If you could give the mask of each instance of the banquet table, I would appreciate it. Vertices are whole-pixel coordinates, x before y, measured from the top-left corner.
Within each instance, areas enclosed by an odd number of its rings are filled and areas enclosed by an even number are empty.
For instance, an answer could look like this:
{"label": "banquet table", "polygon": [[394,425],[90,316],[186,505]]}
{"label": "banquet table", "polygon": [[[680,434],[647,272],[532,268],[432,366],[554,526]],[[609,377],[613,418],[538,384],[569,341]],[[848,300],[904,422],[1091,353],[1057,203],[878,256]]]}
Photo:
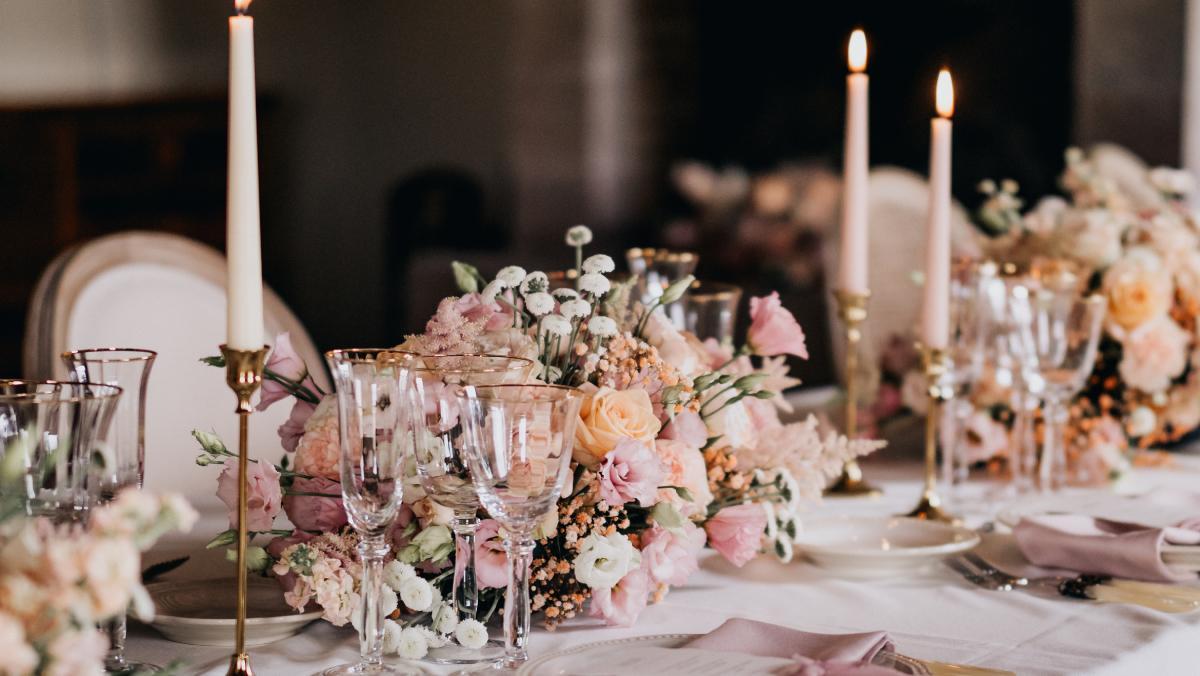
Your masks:
{"label": "banquet table", "polygon": [[[844,579],[798,558],[788,565],[763,556],[739,570],[709,551],[686,586],[673,589],[662,603],[647,607],[634,628],[605,627],[592,618],[576,618],[552,632],[538,628],[529,639],[532,656],[598,641],[657,634],[709,632],[730,617],[744,617],[822,633],[841,633],[887,630],[901,653],[918,658],[1006,669],[1021,674],[1197,674],[1195,646],[1200,644],[1200,611],[1174,616],[1136,607],[1075,600],[1020,591],[994,592],[976,588],[942,565],[908,578],[863,580]],[[308,674],[357,657],[357,638],[349,627],[336,628],[318,620],[292,638],[250,650],[258,675]],[[915,463],[867,463],[867,474],[885,490],[879,498],[827,499],[807,512],[805,519],[830,514],[890,515],[910,509],[918,498],[920,469]],[[159,636],[152,628],[135,625],[130,628],[129,656],[162,664],[177,659],[186,662],[182,674],[224,674],[230,649],[173,643]],[[1200,492],[1200,457],[1177,456],[1171,469],[1135,469],[1114,488],[1078,490],[1081,501],[1112,490],[1133,495],[1171,490]],[[1000,566],[1030,572],[1007,533],[986,533],[980,552]],[[206,515],[189,542],[174,540],[148,555],[149,562],[177,555],[181,547],[197,548],[197,540],[222,528],[222,515]],[[194,560],[166,577],[214,576],[213,564]],[[993,502],[993,509],[963,515],[977,525],[1005,504]],[[988,485],[972,486],[983,496],[989,489]],[[429,673],[450,673],[424,664]]]}

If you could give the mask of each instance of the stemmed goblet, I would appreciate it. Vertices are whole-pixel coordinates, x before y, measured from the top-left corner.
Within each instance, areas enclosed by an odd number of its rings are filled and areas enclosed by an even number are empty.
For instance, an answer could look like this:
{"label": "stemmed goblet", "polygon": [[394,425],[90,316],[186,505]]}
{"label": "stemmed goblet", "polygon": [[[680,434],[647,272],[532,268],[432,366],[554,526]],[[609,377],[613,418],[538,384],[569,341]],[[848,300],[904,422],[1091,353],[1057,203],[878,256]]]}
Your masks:
{"label": "stemmed goblet", "polygon": [[[537,364],[525,358],[480,354],[415,355],[411,361],[412,383],[410,393],[414,459],[422,487],[434,502],[454,511],[452,526],[455,536],[456,552],[453,600],[459,619],[475,618],[478,611],[478,589],[475,561],[475,538],[480,502],[470,478],[467,461],[463,455],[463,428],[456,393],[465,385],[521,384],[528,381]],[[496,661],[501,655],[498,644],[477,650],[468,650],[452,644],[432,649],[426,659],[431,662],[451,664],[470,664]]]}
{"label": "stemmed goblet", "polygon": [[336,384],[339,424],[341,488],[348,520],[361,537],[358,549],[362,570],[359,611],[362,615],[360,638],[360,658],[359,662],[329,668],[322,673],[328,676],[411,673],[383,663],[382,656],[384,626],[381,599],[383,561],[390,549],[384,534],[399,512],[402,494],[404,437],[409,433],[407,409],[404,403],[409,385],[408,354],[386,349],[346,349],[327,352],[326,357]]}
{"label": "stemmed goblet", "polygon": [[994,275],[995,265],[989,262],[964,261],[957,264],[950,288],[950,338],[948,349],[951,369],[949,375],[954,391],[954,397],[945,411],[949,443],[943,452],[943,478],[951,495],[968,478],[969,460],[965,454],[965,426],[973,406],[968,396],[981,373],[984,361],[984,320],[981,291]]}
{"label": "stemmed goblet", "polygon": [[[106,454],[103,462],[93,464],[91,477],[101,504],[112,500],[121,489],[142,486],[144,478],[144,441],[146,394],[149,376],[157,355],[156,351],[139,348],[92,348],[65,352],[61,355],[73,382],[121,386],[124,392],[117,406],[114,419],[102,446]],[[104,628],[111,644],[104,665],[109,673],[139,672],[148,674],[161,668],[151,664],[127,661],[124,654],[127,626],[126,615],[123,611]]]}
{"label": "stemmed goblet", "polygon": [[488,512],[507,532],[505,544],[509,568],[508,584],[504,610],[505,656],[494,668],[515,671],[528,659],[527,642],[530,625],[529,575],[534,546],[533,533],[538,523],[551,511],[568,478],[576,423],[582,395],[577,389],[562,386],[539,385],[510,385],[464,386],[459,396],[460,412],[466,433],[465,453],[470,467],[470,474],[481,502]]}

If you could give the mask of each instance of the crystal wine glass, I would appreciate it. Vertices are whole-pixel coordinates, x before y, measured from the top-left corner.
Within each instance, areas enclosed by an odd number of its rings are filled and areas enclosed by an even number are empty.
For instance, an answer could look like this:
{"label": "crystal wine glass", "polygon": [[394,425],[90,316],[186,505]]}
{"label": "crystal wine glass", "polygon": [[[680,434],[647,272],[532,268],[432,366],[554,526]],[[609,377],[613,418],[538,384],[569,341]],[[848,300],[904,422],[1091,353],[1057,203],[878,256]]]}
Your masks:
{"label": "crystal wine glass", "polygon": [[362,538],[358,548],[362,569],[359,612],[362,616],[360,636],[360,658],[358,662],[330,668],[321,673],[329,676],[412,673],[382,662],[384,618],[380,604],[383,562],[389,550],[384,534],[398,514],[401,503],[403,471],[403,437],[409,433],[407,407],[403,404],[409,384],[408,361],[412,355],[385,349],[346,349],[327,352],[326,357],[336,384],[339,420],[341,485],[343,500],[350,523]]}
{"label": "crystal wine glass", "polygon": [[[415,463],[422,487],[434,502],[455,512],[452,524],[456,542],[456,564],[453,598],[459,619],[475,618],[478,610],[478,592],[474,554],[480,502],[472,483],[462,448],[464,433],[456,394],[465,385],[519,384],[527,382],[537,364],[530,359],[482,354],[449,354],[445,355],[414,356],[411,363],[412,380],[411,395]],[[498,643],[474,651],[451,645],[431,649],[426,660],[446,664],[472,664],[495,661],[503,655]]]}
{"label": "crystal wine glass", "polygon": [[[93,348],[65,352],[61,356],[70,373],[70,379],[76,382],[115,385],[124,389],[104,446],[112,455],[103,463],[92,468],[100,503],[109,502],[123,487],[142,487],[144,475],[144,437],[146,392],[149,376],[158,353],[151,350],[136,348]],[[105,627],[110,644],[104,665],[109,673],[140,672],[151,673],[161,669],[156,665],[129,661],[125,658],[126,614],[122,612]]]}
{"label": "crystal wine glass", "polygon": [[577,389],[562,386],[540,385],[512,385],[464,386],[459,396],[460,412],[466,432],[465,450],[473,482],[483,505],[508,533],[505,544],[509,567],[508,585],[504,609],[505,655],[497,669],[516,670],[528,659],[527,645],[530,623],[529,575],[534,546],[533,533],[538,523],[556,507],[555,502],[567,481],[577,419],[582,396]]}

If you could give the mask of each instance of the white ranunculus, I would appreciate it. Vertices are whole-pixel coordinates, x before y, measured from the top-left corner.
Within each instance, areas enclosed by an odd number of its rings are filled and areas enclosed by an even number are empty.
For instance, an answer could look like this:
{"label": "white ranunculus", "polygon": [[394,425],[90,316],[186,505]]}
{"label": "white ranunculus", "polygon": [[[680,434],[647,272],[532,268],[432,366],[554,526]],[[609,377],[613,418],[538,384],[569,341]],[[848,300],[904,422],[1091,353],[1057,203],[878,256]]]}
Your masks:
{"label": "white ranunculus", "polygon": [[503,284],[505,288],[516,288],[523,282],[526,277],[526,271],[522,267],[513,265],[502,268],[497,274],[496,280]]}
{"label": "white ranunculus", "polygon": [[590,315],[592,310],[591,305],[588,301],[580,299],[574,299],[563,302],[560,307],[560,313],[569,318],[581,318]]}
{"label": "white ranunculus", "polygon": [[615,270],[615,264],[613,260],[610,256],[603,254],[595,254],[584,260],[582,264],[582,270],[586,273],[595,273],[606,274]]}
{"label": "white ranunculus", "polygon": [[595,316],[590,319],[587,326],[589,333],[600,338],[615,336],[618,330],[617,324],[613,319],[603,316]]}
{"label": "white ranunculus", "polygon": [[640,564],[640,554],[629,539],[624,535],[616,532],[603,536],[594,531],[582,541],[579,552],[574,561],[575,575],[577,579],[593,589],[609,589],[616,585],[625,575]]}
{"label": "white ranunculus", "polygon": [[[742,401],[738,401],[723,408],[706,419],[710,437],[721,437],[712,443],[714,448],[731,448],[735,449],[752,448],[758,443],[758,433]],[[719,408],[722,404],[714,404],[713,409]],[[732,392],[725,396],[734,396]]]}
{"label": "white ranunculus", "polygon": [[536,317],[540,317],[553,311],[555,304],[553,297],[549,294],[544,292],[529,293],[525,298],[525,306],[528,311]]}
{"label": "white ranunculus", "polygon": [[460,622],[455,630],[455,637],[459,644],[464,647],[470,649],[478,649],[483,647],[488,641],[488,635],[486,627],[476,619],[468,618]]}
{"label": "white ranunculus", "polygon": [[568,336],[571,332],[571,322],[561,315],[557,314],[553,314],[545,317],[541,320],[542,331],[551,335],[564,336]]}
{"label": "white ranunculus", "polygon": [[605,294],[611,289],[611,283],[604,275],[597,273],[588,273],[581,276],[579,280],[579,288],[583,291],[597,297]]}
{"label": "white ranunculus", "polygon": [[423,612],[429,609],[432,604],[433,598],[431,585],[425,580],[419,577],[415,577],[405,580],[400,589],[400,598],[408,609],[418,612]]}

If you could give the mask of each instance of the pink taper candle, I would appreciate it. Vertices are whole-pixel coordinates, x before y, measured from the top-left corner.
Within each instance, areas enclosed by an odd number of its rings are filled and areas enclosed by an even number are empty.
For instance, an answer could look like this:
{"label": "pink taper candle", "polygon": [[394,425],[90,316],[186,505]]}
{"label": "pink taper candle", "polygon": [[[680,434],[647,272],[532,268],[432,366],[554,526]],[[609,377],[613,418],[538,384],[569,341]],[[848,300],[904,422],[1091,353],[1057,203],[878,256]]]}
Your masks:
{"label": "pink taper candle", "polygon": [[868,180],[868,76],[864,73],[867,57],[866,36],[860,28],[851,33],[848,50],[848,61],[851,72],[847,77],[847,100],[844,157],[844,177],[841,238],[838,286],[841,291],[860,293],[868,291],[867,259],[868,255],[868,219],[867,208]]}
{"label": "pink taper candle", "polygon": [[925,347],[941,349],[947,347],[949,322],[950,244],[952,124],[950,118],[953,114],[954,102],[953,87],[949,71],[944,69],[939,73],[936,89],[936,103],[938,116],[932,120],[929,186],[929,205],[927,231],[927,244],[921,338]]}
{"label": "pink taper candle", "polygon": [[256,98],[253,29],[253,18],[244,14],[251,0],[236,0],[237,15],[229,18],[230,44],[227,202],[227,344],[231,349],[258,350],[263,348],[263,289],[261,273],[261,252],[256,120]]}

